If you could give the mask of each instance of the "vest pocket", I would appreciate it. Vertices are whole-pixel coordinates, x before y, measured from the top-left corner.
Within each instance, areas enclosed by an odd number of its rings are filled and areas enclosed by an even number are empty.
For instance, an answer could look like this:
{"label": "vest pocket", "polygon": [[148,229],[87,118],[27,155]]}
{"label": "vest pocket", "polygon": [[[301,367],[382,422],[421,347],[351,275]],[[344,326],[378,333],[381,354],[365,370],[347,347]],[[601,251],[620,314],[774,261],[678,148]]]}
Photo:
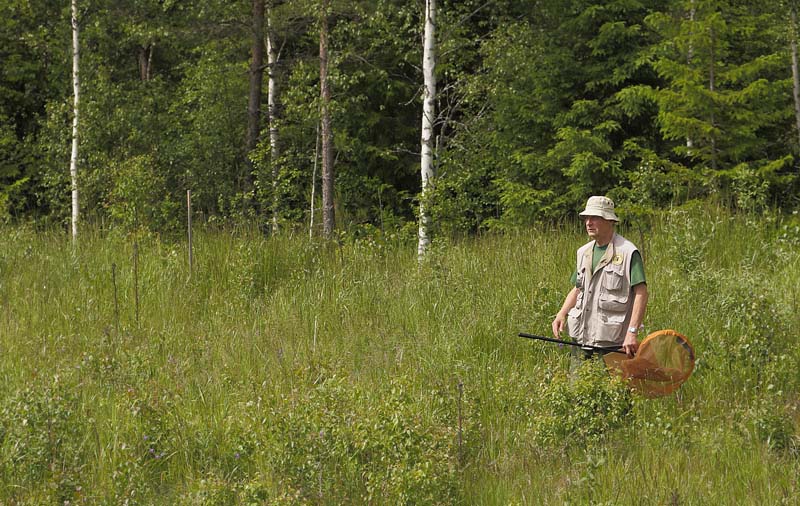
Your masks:
{"label": "vest pocket", "polygon": [[618,268],[612,265],[604,268],[602,284],[603,288],[609,291],[615,291],[619,290],[623,287],[624,277],[621,266]]}
{"label": "vest pocket", "polygon": [[609,293],[601,293],[597,303],[599,308],[605,311],[616,313],[627,313],[629,297],[626,295],[622,296]]}
{"label": "vest pocket", "polygon": [[570,337],[577,338],[581,336],[580,319],[581,311],[578,307],[574,307],[568,311],[567,320],[567,332]]}
{"label": "vest pocket", "polygon": [[626,318],[625,314],[619,315],[603,315],[601,325],[599,325],[597,339],[599,341],[618,342],[623,335],[622,331]]}

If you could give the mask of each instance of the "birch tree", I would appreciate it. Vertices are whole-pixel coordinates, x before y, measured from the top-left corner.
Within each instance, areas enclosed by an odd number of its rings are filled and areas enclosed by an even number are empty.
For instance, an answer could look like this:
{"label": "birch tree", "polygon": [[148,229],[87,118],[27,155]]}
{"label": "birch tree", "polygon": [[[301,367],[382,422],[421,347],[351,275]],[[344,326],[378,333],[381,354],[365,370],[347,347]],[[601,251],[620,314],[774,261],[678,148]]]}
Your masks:
{"label": "birch tree", "polygon": [[72,145],[70,164],[71,192],[71,220],[72,238],[73,244],[77,244],[79,212],[78,169],[79,125],[80,96],[79,53],[79,29],[77,0],[71,0],[71,7],[72,42],[73,56],[72,62],[73,100]]}
{"label": "birch tree", "polygon": [[320,113],[322,160],[322,189],[323,211],[323,233],[325,238],[331,238],[335,226],[334,203],[333,197],[334,191],[334,177],[332,147],[332,138],[330,112],[330,90],[328,80],[328,22],[329,0],[322,0],[320,16],[320,48],[319,52],[320,64],[320,88],[321,100]]}
{"label": "birch tree", "polygon": [[436,0],[426,0],[424,18],[423,55],[423,77],[424,81],[423,96],[423,106],[421,126],[421,187],[419,217],[418,248],[418,257],[421,262],[430,244],[430,229],[431,221],[426,202],[434,175],[433,161],[434,151],[433,147],[434,139],[433,135],[435,114],[436,82],[435,73],[436,60],[435,51],[435,30]]}
{"label": "birch tree", "polygon": [[277,118],[277,102],[276,67],[278,59],[278,53],[276,49],[272,24],[272,19],[274,0],[269,0],[267,11],[267,28],[266,32],[268,84],[268,109],[270,156],[272,175],[272,224],[273,234],[278,232],[278,220],[279,200],[278,189],[279,167],[278,161],[279,155]]}

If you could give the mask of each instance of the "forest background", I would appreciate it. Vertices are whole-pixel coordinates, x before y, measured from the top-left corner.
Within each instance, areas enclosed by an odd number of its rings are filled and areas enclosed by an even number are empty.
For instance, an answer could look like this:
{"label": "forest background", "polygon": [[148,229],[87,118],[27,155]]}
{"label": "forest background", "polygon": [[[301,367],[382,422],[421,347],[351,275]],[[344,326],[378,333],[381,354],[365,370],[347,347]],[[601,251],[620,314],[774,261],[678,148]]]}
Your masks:
{"label": "forest background", "polygon": [[[795,1],[775,0],[754,3],[723,0],[619,1],[441,0],[436,25],[435,181],[427,198],[435,229],[445,233],[477,233],[557,220],[574,212],[589,194],[610,194],[633,214],[709,196],[739,210],[796,209],[800,113],[797,70]],[[274,60],[252,69],[255,1],[88,0],[79,2],[81,101],[78,172],[81,212],[87,222],[128,231],[134,226],[164,234],[184,227],[186,191],[191,189],[196,218],[209,222],[255,220],[267,228],[308,228],[312,207],[319,210],[320,19],[328,22],[330,102],[337,228],[342,232],[413,231],[420,197],[420,139],[423,2],[394,0],[332,1],[323,12],[321,1],[297,0],[266,2],[262,49],[273,49]],[[0,217],[65,225],[69,220],[72,87],[70,8],[64,1],[0,1]],[[268,116],[267,91],[259,92],[260,121],[256,140],[248,130],[252,73],[267,72],[275,84],[273,108]]]}

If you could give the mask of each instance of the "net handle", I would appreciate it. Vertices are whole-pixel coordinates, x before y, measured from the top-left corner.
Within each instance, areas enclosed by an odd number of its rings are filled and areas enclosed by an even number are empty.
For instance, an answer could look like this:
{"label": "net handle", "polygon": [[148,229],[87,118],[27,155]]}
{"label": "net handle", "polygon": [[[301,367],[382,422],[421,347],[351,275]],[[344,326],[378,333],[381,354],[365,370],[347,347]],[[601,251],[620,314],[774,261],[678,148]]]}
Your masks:
{"label": "net handle", "polygon": [[600,347],[589,345],[584,345],[579,343],[567,341],[525,333],[519,333],[518,336],[521,337],[555,343],[563,345],[567,345],[595,351],[599,351],[609,353],[619,353],[627,356],[626,352],[620,351],[622,347]]}

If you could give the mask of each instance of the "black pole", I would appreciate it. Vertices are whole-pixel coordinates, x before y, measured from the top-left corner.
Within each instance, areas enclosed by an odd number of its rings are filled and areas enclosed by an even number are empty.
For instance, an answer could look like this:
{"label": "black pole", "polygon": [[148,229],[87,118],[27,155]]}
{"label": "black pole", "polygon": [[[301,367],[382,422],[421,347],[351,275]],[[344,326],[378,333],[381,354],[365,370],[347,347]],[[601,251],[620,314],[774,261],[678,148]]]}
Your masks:
{"label": "black pole", "polygon": [[583,345],[579,343],[567,341],[551,338],[524,333],[518,333],[520,337],[556,343],[563,345],[567,345],[595,351],[608,352],[613,352],[622,354],[626,354],[621,351],[621,347],[600,347],[588,345]]}

